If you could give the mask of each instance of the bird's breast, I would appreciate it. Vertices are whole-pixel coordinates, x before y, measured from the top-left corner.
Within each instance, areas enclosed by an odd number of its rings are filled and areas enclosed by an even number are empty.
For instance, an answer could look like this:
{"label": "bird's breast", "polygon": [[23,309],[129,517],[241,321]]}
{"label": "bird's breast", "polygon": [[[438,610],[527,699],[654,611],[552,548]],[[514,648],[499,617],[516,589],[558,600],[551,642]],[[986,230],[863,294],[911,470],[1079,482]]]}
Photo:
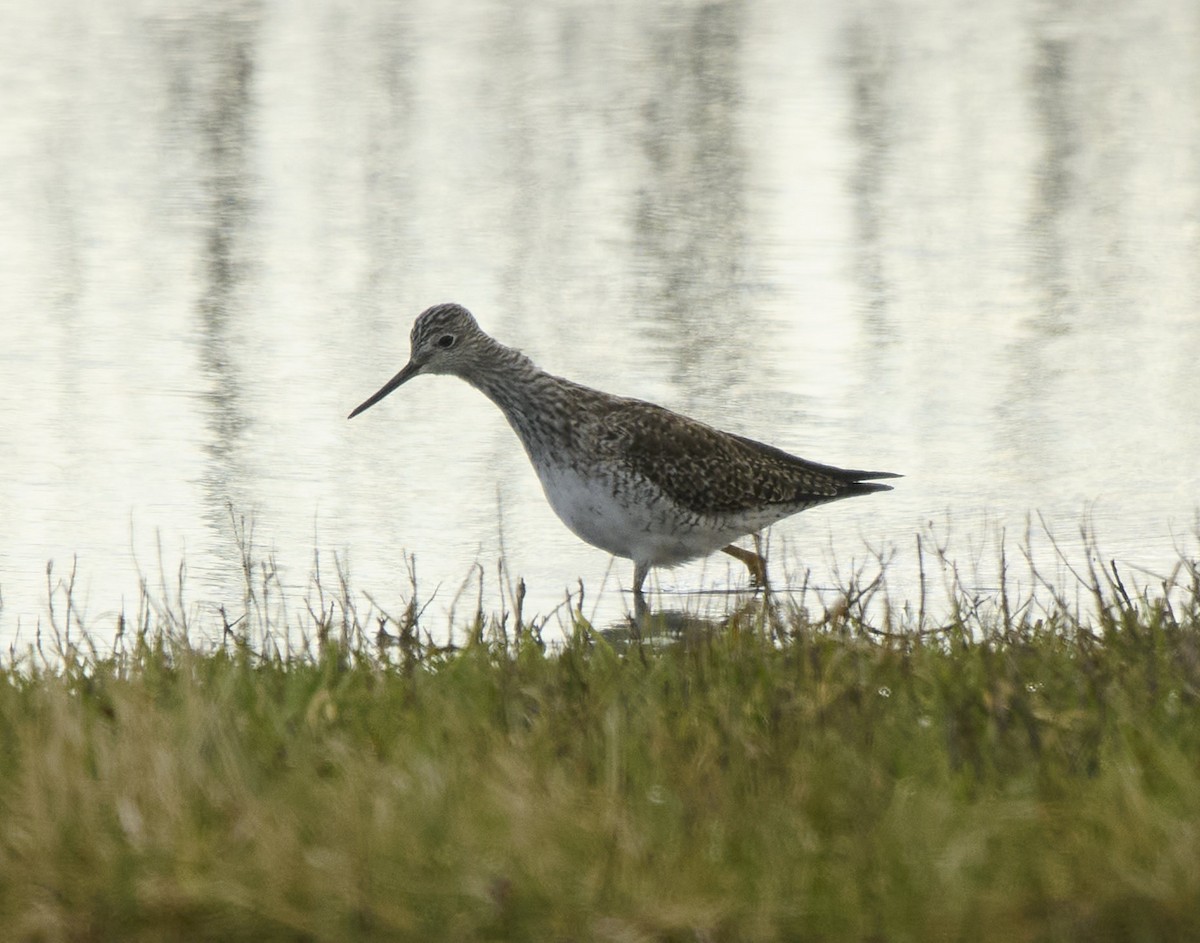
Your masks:
{"label": "bird's breast", "polygon": [[619,556],[633,557],[639,534],[644,534],[652,525],[654,508],[643,499],[639,501],[621,489],[612,476],[554,463],[537,465],[538,475],[549,503],[557,515],[577,536],[591,544]]}
{"label": "bird's breast", "polygon": [[615,555],[654,565],[672,565],[707,554],[749,531],[726,521],[718,521],[682,508],[651,483],[613,469],[579,468],[557,463],[542,463],[535,466],[548,501],[555,512],[571,531],[586,542]]}

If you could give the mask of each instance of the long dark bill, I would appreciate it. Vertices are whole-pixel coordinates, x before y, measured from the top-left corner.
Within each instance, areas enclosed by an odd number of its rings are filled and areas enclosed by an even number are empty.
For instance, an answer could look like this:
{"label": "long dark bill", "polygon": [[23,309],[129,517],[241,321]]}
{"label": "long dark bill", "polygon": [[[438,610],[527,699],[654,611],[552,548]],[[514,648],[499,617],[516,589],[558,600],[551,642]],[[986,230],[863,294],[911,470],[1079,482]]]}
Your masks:
{"label": "long dark bill", "polygon": [[351,419],[367,409],[385,397],[407,381],[418,372],[419,367],[410,361],[406,366],[373,395],[354,409],[347,417]]}

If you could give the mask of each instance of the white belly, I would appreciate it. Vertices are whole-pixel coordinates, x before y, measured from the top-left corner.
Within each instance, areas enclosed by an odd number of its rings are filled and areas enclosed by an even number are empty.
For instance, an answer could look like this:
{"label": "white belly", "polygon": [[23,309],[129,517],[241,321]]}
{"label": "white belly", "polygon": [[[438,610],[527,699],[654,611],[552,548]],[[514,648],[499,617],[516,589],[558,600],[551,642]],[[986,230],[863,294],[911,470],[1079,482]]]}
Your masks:
{"label": "white belly", "polygon": [[686,511],[649,486],[632,492],[627,485],[617,490],[611,478],[585,476],[571,468],[547,464],[536,469],[549,503],[563,522],[581,539],[615,555],[654,565],[673,565],[710,553],[751,531]]}

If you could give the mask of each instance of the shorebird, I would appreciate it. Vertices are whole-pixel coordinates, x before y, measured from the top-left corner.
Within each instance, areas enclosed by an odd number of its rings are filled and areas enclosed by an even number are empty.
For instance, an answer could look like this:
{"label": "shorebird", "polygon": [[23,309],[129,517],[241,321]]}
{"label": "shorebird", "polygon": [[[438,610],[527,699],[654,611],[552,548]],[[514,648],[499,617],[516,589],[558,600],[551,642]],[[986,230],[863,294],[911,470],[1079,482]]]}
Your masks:
{"label": "shorebird", "polygon": [[605,393],[544,372],[522,353],[489,337],[463,305],[448,303],[432,306],[418,316],[412,329],[410,360],[393,378],[349,414],[352,419],[419,374],[456,375],[482,392],[499,407],[522,443],[554,511],[570,530],[589,544],[634,562],[634,600],[643,602],[643,585],[651,566],[671,566],[721,550],[746,563],[755,582],[765,584],[765,562],[761,555],[731,543],[810,507],[852,496],[892,489],[874,480],[901,477],[893,473],[847,469],[811,462],[765,444],[715,428],[652,403]]}

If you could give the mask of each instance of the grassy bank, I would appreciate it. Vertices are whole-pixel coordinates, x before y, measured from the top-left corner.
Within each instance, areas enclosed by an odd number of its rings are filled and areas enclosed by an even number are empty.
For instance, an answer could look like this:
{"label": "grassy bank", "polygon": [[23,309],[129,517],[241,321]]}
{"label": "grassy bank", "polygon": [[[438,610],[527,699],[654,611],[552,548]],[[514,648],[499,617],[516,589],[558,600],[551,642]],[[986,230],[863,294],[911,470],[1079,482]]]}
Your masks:
{"label": "grassy bank", "polygon": [[960,617],[923,631],[882,631],[840,610],[816,619],[796,609],[746,611],[718,629],[695,625],[668,640],[617,647],[582,623],[562,646],[550,647],[511,619],[469,626],[455,649],[421,644],[410,613],[382,626],[401,641],[377,648],[369,625],[334,631],[317,617],[319,642],[297,651],[235,639],[201,647],[149,615],[103,656],[71,647],[62,662],[26,656],[0,670],[0,928],[12,940],[1154,940],[1191,938],[1200,922],[1200,607],[1194,566],[1171,602],[1127,592],[1117,576],[1096,578],[1088,613],[1003,606],[978,625]]}

